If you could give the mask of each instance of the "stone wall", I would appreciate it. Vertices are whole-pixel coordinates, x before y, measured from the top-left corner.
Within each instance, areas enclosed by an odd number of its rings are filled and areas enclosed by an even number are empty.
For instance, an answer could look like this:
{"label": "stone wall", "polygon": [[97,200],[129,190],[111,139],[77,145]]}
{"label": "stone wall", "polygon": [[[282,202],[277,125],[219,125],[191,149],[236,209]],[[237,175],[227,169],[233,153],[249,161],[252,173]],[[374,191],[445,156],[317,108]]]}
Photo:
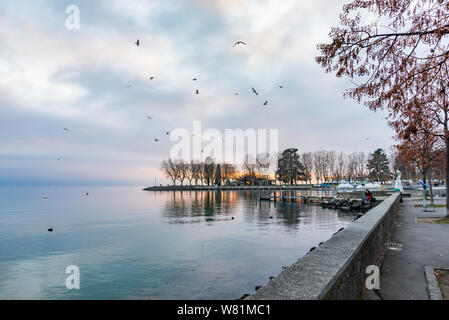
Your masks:
{"label": "stone wall", "polygon": [[380,254],[383,250],[385,242],[389,237],[392,228],[394,216],[399,206],[401,194],[395,193],[343,230],[339,232],[326,242],[294,264],[246,299],[251,300],[257,299],[264,300],[304,300],[327,299],[358,299],[362,297],[367,276],[365,272],[367,266],[380,264]]}

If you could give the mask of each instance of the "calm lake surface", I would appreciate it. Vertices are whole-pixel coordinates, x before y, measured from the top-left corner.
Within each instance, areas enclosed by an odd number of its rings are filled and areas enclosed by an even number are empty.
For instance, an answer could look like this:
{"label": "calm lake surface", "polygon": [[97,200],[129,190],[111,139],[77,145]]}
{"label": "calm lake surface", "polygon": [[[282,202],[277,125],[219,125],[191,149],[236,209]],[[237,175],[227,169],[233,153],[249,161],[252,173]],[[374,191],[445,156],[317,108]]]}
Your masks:
{"label": "calm lake surface", "polygon": [[[350,224],[355,216],[317,206],[286,203],[257,203],[257,193],[242,191],[218,192],[152,192],[126,187],[95,188],[89,187],[55,187],[15,188],[0,188],[0,299],[237,299],[245,293],[253,293],[255,285],[264,285],[270,276],[277,276],[282,270],[282,266],[289,266],[307,253],[311,247],[330,238],[337,230]],[[65,285],[67,275],[65,271],[70,264],[80,268],[80,290],[68,290]],[[53,226],[54,233],[46,232]]]}

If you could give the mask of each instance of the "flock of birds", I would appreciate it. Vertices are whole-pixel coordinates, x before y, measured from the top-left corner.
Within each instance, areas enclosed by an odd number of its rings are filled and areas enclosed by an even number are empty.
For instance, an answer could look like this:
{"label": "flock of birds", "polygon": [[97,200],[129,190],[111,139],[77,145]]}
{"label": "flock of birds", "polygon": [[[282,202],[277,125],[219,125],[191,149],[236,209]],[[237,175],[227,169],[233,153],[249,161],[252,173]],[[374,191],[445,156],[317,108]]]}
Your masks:
{"label": "flock of birds", "polygon": [[[248,44],[247,43],[242,41],[238,41],[234,44],[233,48],[238,47],[236,46],[242,45],[246,46]],[[259,96],[259,94],[257,90],[253,87],[252,88],[252,93],[257,96]],[[138,38],[135,44],[138,48],[141,44],[141,42]],[[199,89],[195,89],[195,95],[200,95],[200,93]],[[269,102],[267,99],[263,104],[263,106],[267,106]],[[149,120],[153,120],[153,116],[146,115]],[[155,77],[150,75],[149,79],[150,81],[155,79]],[[160,138],[154,138],[155,143],[156,142],[160,142]],[[198,81],[198,79],[193,77],[192,81]],[[285,87],[282,85],[277,86],[281,89]],[[170,134],[169,130],[168,132],[167,130],[166,135],[170,135]],[[236,92],[235,95],[237,96],[240,94]],[[128,88],[132,87],[132,85],[128,85]]]}
{"label": "flock of birds", "polygon": [[[238,46],[245,46],[248,44],[242,41],[238,41],[234,44],[233,48],[237,47]],[[251,87],[253,95],[259,96],[259,92],[253,87]],[[138,48],[139,46],[140,48],[141,42],[138,38],[135,44]],[[154,120],[154,116],[147,115],[148,120]],[[199,89],[195,89],[195,95],[199,95],[200,93]],[[156,142],[160,142],[160,138],[157,137],[153,139]],[[155,79],[155,77],[150,75],[149,80],[151,81]],[[269,102],[266,100],[263,104],[263,106],[267,106]],[[67,132],[70,131],[69,128],[64,127],[63,130]],[[49,227],[48,232],[53,232],[55,228],[50,228]],[[199,78],[193,78],[192,81],[197,82]],[[133,84],[130,84],[126,87],[129,88],[133,87]],[[282,85],[277,86],[281,89],[285,87]],[[167,136],[170,135],[170,131],[167,131],[166,134]],[[43,196],[44,200],[48,199],[48,196]],[[240,94],[236,92],[235,95],[237,96]],[[57,162],[58,161],[62,160],[59,158],[57,158]],[[87,197],[90,194],[86,193]]]}

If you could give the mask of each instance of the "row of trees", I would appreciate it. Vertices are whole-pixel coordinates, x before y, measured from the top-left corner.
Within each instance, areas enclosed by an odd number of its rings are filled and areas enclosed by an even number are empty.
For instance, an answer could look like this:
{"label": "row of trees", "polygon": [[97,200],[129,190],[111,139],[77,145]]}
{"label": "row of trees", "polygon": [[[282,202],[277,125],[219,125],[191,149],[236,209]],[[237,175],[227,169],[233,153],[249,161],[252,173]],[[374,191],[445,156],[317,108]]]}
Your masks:
{"label": "row of trees", "polygon": [[275,180],[285,184],[295,185],[299,182],[312,184],[313,180],[320,183],[340,182],[344,180],[352,181],[369,179],[382,182],[391,179],[390,164],[386,154],[381,148],[377,150],[367,157],[365,152],[349,153],[321,150],[299,154],[297,148],[289,148],[273,158],[268,154],[262,154],[256,157],[247,157],[240,168],[232,164],[226,163],[215,163],[213,159],[208,157],[205,162],[177,160],[168,159],[162,162],[161,169],[165,176],[171,180],[174,186],[178,182],[183,186],[187,181],[189,185],[219,185],[228,184],[232,181],[242,184],[270,183]]}
{"label": "row of trees", "polygon": [[222,185],[223,181],[228,181],[233,178],[237,171],[235,166],[227,163],[219,164],[215,164],[212,159],[207,158],[206,162],[195,161],[187,162],[181,159],[175,160],[170,159],[164,160],[161,164],[161,169],[165,176],[171,180],[175,186],[178,180],[181,186],[188,180],[189,185],[195,184],[196,185]]}
{"label": "row of trees", "polygon": [[352,181],[356,180],[360,181],[368,179],[381,182],[391,179],[390,162],[386,154],[382,149],[378,149],[367,158],[365,152],[356,152],[348,154],[340,152],[322,150],[303,153],[300,157],[297,153],[298,149],[286,149],[279,158],[277,167],[276,176],[281,182],[293,184],[299,181],[303,181],[307,183],[312,183],[312,176],[319,183],[340,182],[343,180]]}

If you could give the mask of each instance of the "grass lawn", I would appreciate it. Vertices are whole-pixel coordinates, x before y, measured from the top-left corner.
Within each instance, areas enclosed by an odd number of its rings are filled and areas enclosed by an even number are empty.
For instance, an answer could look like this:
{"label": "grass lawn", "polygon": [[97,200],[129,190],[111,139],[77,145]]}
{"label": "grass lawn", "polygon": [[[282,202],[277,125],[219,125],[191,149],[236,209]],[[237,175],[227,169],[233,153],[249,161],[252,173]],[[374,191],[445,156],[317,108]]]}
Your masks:
{"label": "grass lawn", "polygon": [[437,278],[439,286],[442,292],[443,298],[443,299],[448,300],[449,300],[449,277],[448,270],[435,270],[435,274]]}
{"label": "grass lawn", "polygon": [[436,221],[436,223],[443,224],[449,224],[449,218],[446,218]]}
{"label": "grass lawn", "polygon": [[419,223],[438,224],[449,224],[449,218],[434,218],[428,217],[430,218],[425,217],[422,217],[418,218],[418,220]]}
{"label": "grass lawn", "polygon": [[[440,204],[434,204],[432,207],[429,203],[429,205],[426,206],[429,207],[442,208],[446,207],[446,205]],[[421,204],[415,204],[414,207],[417,208],[421,208],[424,206]]]}

